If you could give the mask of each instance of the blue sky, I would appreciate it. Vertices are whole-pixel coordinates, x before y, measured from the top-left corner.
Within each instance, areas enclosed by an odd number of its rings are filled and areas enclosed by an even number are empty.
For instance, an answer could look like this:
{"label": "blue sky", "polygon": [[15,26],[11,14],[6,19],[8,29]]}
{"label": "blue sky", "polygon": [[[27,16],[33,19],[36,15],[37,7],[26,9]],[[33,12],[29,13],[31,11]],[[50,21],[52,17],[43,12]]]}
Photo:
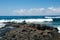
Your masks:
{"label": "blue sky", "polygon": [[60,0],[0,0],[0,15],[3,16],[20,16],[33,15],[60,15]]}

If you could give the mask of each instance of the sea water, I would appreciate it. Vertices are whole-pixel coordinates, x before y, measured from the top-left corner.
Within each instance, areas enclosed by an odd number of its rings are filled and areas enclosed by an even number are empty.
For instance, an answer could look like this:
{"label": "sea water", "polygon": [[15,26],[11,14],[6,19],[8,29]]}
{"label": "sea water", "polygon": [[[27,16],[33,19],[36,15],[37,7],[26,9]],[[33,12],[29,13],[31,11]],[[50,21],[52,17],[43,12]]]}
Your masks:
{"label": "sea water", "polygon": [[[5,24],[2,23],[5,22],[13,22],[13,21],[17,22],[21,22],[25,20],[27,22],[34,23],[45,24],[51,26],[56,27],[60,30],[60,16],[0,16],[0,28],[2,28]],[[60,31],[58,32],[60,33]]]}

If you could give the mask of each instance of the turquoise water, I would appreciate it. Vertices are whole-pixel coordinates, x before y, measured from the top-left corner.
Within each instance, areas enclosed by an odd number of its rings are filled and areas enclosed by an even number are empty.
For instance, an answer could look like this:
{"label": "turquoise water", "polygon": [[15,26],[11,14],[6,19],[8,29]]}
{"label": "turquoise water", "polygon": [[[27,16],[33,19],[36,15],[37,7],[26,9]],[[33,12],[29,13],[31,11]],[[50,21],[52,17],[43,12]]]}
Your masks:
{"label": "turquoise water", "polygon": [[[51,25],[57,26],[60,25],[60,16],[59,15],[55,16],[57,15],[53,16],[54,15],[50,16],[0,16],[0,20],[3,20],[1,19],[6,20],[17,19],[15,20],[20,19],[53,19],[53,21],[51,22],[46,22],[46,24]],[[49,18],[46,18],[47,17]],[[44,21],[44,23],[45,23],[45,22]]]}
{"label": "turquoise water", "polygon": [[[57,15],[53,16],[54,15],[50,16],[0,16],[0,20],[6,20],[4,21],[9,20],[16,19],[17,21],[17,18],[20,22],[21,20],[19,19],[22,19],[22,20],[25,19],[36,19],[34,20],[39,19],[52,19],[54,21],[48,22],[50,21],[46,22],[42,22],[42,24],[44,24],[55,27],[60,27],[60,15],[56,16]],[[32,21],[33,20],[31,20],[31,21]]]}

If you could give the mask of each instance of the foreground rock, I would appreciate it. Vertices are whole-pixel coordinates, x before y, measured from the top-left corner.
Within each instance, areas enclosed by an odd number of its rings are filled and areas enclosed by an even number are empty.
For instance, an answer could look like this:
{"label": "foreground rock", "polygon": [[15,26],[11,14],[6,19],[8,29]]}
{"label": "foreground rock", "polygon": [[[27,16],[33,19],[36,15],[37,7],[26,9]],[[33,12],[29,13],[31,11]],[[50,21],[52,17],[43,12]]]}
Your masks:
{"label": "foreground rock", "polygon": [[[17,28],[6,33],[5,34],[1,39],[0,37],[0,40],[55,40],[56,37],[57,39],[58,33],[58,29],[53,27],[48,26],[39,24],[26,24],[25,22],[21,23],[14,23],[10,24],[12,23],[8,24],[8,26],[12,26]],[[6,24],[6,26],[7,26],[7,25]]]}

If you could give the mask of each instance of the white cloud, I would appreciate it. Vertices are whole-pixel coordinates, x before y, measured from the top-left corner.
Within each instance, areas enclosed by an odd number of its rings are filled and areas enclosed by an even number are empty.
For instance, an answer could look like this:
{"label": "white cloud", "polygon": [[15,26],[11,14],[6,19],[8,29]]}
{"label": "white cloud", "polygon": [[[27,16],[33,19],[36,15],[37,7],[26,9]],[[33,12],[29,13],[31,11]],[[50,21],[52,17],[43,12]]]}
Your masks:
{"label": "white cloud", "polygon": [[14,13],[17,13],[21,15],[41,15],[48,14],[52,13],[50,14],[54,13],[52,14],[59,13],[60,13],[60,8],[49,7],[47,8],[36,8],[26,9],[22,9],[18,10],[17,8],[17,10],[13,10]]}
{"label": "white cloud", "polygon": [[48,7],[46,11],[49,13],[60,13],[60,8]]}
{"label": "white cloud", "polygon": [[33,13],[38,12],[36,13],[40,12],[39,13],[44,11],[44,8],[33,8],[29,9],[25,9],[15,10],[12,12],[21,13]]}

